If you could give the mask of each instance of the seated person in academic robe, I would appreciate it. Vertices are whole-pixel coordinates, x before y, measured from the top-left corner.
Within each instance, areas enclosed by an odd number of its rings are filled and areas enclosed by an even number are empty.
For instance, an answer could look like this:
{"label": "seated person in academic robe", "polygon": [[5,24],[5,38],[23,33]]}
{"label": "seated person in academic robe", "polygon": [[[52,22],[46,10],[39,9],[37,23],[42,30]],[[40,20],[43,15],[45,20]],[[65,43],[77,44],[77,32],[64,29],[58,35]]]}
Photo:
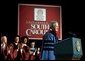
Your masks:
{"label": "seated person in academic robe", "polygon": [[7,37],[6,36],[2,36],[1,39],[1,56],[2,60],[6,60],[7,58],[7,44],[8,46],[7,41]]}
{"label": "seated person in academic robe", "polygon": [[56,44],[58,41],[57,33],[58,29],[58,22],[56,21],[52,21],[54,22],[51,22],[49,31],[47,32],[46,33],[43,37],[42,50],[42,56],[41,60],[55,60],[54,49],[55,42]]}
{"label": "seated person in academic robe", "polygon": [[31,45],[29,52],[30,52],[30,57],[29,55],[30,60],[35,60],[35,52],[36,54],[35,42],[32,42]]}
{"label": "seated person in academic robe", "polygon": [[18,51],[19,48],[20,36],[17,35],[15,38],[15,40],[13,44],[14,45],[14,49],[17,49]]}
{"label": "seated person in academic robe", "polygon": [[21,38],[23,46],[23,48],[25,51],[25,56],[24,60],[29,60],[29,46],[27,45],[28,41],[28,37],[26,36],[25,36],[21,37]]}
{"label": "seated person in academic robe", "polygon": [[14,60],[16,60],[19,49],[19,46],[20,42],[19,44],[20,40],[20,36],[19,35],[15,35],[17,36],[15,37],[13,45],[14,45]]}

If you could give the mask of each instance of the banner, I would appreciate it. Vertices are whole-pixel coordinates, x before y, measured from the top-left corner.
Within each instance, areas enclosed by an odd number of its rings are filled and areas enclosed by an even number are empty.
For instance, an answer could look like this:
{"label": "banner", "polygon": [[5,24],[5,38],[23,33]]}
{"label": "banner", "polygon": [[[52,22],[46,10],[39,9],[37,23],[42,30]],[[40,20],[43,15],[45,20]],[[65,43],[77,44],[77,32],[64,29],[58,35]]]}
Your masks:
{"label": "banner", "polygon": [[43,36],[49,29],[49,25],[51,21],[57,21],[59,26],[57,34],[59,40],[62,40],[62,23],[61,10],[61,6],[56,6],[48,5],[44,5],[30,4],[18,4],[18,35],[23,36],[28,36],[30,40],[31,39],[38,39],[42,40]]}

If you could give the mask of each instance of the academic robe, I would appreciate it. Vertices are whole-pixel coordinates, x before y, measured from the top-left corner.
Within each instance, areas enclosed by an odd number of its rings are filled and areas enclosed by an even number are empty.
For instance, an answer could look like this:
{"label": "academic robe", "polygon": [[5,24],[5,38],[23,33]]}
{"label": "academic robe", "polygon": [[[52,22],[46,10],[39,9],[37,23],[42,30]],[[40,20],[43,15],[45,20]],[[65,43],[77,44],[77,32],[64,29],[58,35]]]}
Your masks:
{"label": "academic robe", "polygon": [[33,53],[31,55],[30,53],[29,60],[35,60],[35,56]]}
{"label": "academic robe", "polygon": [[30,52],[32,52],[29,57],[29,60],[35,60],[35,52],[36,54],[35,48],[30,48]]}
{"label": "academic robe", "polygon": [[14,49],[18,49],[18,47],[19,43],[15,43],[14,41],[13,46],[14,44]]}
{"label": "academic robe", "polygon": [[2,43],[1,45],[1,56],[2,60],[6,60],[7,58],[7,44],[3,45]]}
{"label": "academic robe", "polygon": [[21,53],[21,49],[19,49],[18,53],[17,51],[17,56],[16,60],[24,60],[25,58],[25,52],[23,48]]}
{"label": "academic robe", "polygon": [[24,46],[23,48],[25,52],[25,56],[24,60],[29,60],[29,54],[30,56],[29,51],[29,47],[28,46]]}
{"label": "academic robe", "polygon": [[57,43],[58,39],[59,38],[55,37],[55,35],[53,33],[49,32],[47,32],[43,37],[42,50],[42,54],[41,58],[42,56],[41,60],[55,60],[54,49],[54,44]]}
{"label": "academic robe", "polygon": [[39,52],[40,53],[36,52],[35,56],[35,60],[40,60],[41,58],[41,53]]}
{"label": "academic robe", "polygon": [[[7,50],[7,59],[5,60],[13,60],[14,59],[13,55],[13,51],[9,49]],[[8,52],[9,50],[10,52],[9,54]]]}
{"label": "academic robe", "polygon": [[19,49],[14,49],[13,54],[13,60],[17,60],[18,50]]}

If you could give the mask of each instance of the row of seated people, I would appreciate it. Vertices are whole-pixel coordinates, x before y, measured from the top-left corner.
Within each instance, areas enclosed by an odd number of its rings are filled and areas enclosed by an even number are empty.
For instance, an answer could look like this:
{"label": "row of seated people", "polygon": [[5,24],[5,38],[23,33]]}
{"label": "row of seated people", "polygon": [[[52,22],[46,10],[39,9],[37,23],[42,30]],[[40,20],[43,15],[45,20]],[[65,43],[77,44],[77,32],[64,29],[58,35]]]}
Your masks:
{"label": "row of seated people", "polygon": [[27,42],[28,42],[28,37],[22,37],[20,42],[20,37],[18,36],[15,37],[15,41],[12,43],[7,43],[7,37],[6,36],[2,36],[1,39],[1,58],[5,60],[40,60],[41,58],[40,47],[35,48],[37,47],[35,47],[35,42],[31,42],[30,45],[32,46],[29,46]]}

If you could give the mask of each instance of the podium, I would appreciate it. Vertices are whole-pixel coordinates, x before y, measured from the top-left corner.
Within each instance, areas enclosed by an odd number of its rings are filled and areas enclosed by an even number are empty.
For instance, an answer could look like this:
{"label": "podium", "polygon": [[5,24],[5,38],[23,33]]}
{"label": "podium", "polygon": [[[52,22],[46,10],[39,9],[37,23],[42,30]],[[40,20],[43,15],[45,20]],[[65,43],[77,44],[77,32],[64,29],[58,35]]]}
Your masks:
{"label": "podium", "polygon": [[55,45],[55,50],[54,48],[56,59],[57,60],[80,60],[80,58],[81,58],[83,54],[82,55],[82,50],[81,39],[73,37],[69,38],[63,40],[56,44]]}

